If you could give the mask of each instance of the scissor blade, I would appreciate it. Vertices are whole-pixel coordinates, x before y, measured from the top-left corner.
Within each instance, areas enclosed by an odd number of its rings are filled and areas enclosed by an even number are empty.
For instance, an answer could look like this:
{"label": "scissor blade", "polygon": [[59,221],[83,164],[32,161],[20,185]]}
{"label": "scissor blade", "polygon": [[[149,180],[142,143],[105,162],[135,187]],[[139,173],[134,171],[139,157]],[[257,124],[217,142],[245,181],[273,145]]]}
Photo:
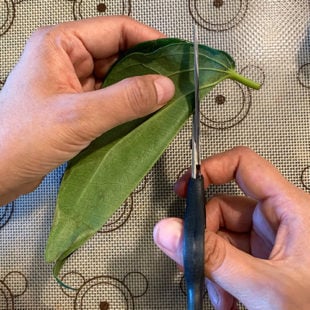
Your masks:
{"label": "scissor blade", "polygon": [[194,80],[195,92],[194,101],[195,109],[193,117],[192,142],[192,176],[189,181],[187,189],[186,206],[184,218],[183,258],[184,264],[184,273],[186,285],[187,301],[187,310],[203,310],[203,301],[205,281],[204,276],[204,243],[205,221],[205,206],[204,179],[200,172],[199,139],[200,112],[199,87],[198,44],[196,25],[194,25]]}
{"label": "scissor blade", "polygon": [[192,129],[192,178],[196,178],[199,173],[200,159],[199,134],[200,136],[200,108],[199,85],[199,58],[198,41],[197,26],[194,22],[193,30],[194,44],[194,86],[195,94],[194,101],[195,99],[194,106],[195,110],[194,111]]}

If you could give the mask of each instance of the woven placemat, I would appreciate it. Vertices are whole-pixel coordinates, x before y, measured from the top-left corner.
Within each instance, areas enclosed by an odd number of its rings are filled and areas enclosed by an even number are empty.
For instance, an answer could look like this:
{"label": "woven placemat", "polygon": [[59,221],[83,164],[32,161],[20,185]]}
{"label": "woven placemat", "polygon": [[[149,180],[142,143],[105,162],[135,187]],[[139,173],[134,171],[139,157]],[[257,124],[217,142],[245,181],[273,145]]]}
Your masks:
{"label": "woven placemat", "polygon": [[[310,151],[309,147],[310,83],[310,67],[309,0],[262,1],[256,0],[225,1],[221,0],[117,0],[101,1],[79,0],[0,0],[0,90],[10,71],[18,60],[28,37],[37,27],[94,16],[124,14],[157,28],[170,36],[191,40],[193,20],[199,25],[199,42],[227,51],[235,59],[238,71],[263,84],[261,91],[252,91],[231,81],[225,81],[215,88],[204,101],[202,112],[202,147],[203,157],[240,145],[249,146],[276,165],[289,180],[306,191],[310,191]],[[69,291],[58,286],[52,276],[51,266],[44,262],[44,249],[52,221],[59,184],[64,171],[65,164],[49,174],[35,192],[20,198],[0,209],[0,309],[186,309],[183,275],[169,259],[157,249],[152,240],[152,230],[157,221],[167,216],[183,216],[184,201],[176,197],[173,191],[173,184],[182,171],[191,164],[189,144],[191,125],[189,121],[148,175],[109,222],[85,245],[71,256],[62,271],[61,276],[67,283],[80,288],[78,292]],[[208,192],[209,197],[218,192],[236,193],[238,190],[233,184],[212,188]],[[212,309],[206,294],[205,309]]]}

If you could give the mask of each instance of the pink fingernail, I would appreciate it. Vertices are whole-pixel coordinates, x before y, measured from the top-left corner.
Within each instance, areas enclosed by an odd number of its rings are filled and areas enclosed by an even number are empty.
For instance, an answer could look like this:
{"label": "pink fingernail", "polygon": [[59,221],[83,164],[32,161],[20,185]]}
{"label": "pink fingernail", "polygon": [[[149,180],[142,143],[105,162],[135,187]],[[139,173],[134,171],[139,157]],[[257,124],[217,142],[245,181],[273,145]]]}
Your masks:
{"label": "pink fingernail", "polygon": [[161,105],[162,105],[169,101],[173,96],[175,91],[175,87],[173,83],[169,78],[163,76],[159,76],[154,82],[155,87],[157,92],[158,103]]}
{"label": "pink fingernail", "polygon": [[181,241],[183,233],[183,226],[181,220],[175,219],[167,219],[163,220],[156,225],[154,231],[154,241],[167,255],[172,256],[170,255],[176,256],[179,251],[181,245]]}
{"label": "pink fingernail", "polygon": [[212,284],[208,283],[207,287],[208,293],[210,300],[213,305],[214,306],[218,305],[219,301],[219,295],[217,291]]}

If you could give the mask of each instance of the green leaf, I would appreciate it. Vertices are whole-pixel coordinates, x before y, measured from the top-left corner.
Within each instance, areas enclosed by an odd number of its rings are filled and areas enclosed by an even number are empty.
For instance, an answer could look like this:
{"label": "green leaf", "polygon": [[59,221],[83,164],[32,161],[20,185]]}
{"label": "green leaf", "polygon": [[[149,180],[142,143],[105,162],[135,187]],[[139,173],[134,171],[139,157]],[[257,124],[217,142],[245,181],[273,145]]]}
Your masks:
{"label": "green leaf", "polygon": [[[174,82],[176,89],[175,95],[169,104],[153,115],[124,124],[115,128],[104,134],[93,142],[90,146],[69,162],[59,192],[53,224],[47,244],[45,257],[47,262],[55,262],[53,274],[57,277],[61,268],[68,257],[100,229],[109,218],[122,204],[156,162],[193,112],[194,91],[193,68],[193,44],[179,39],[162,39],[154,41],[144,42],[126,52],[123,56],[111,69],[104,82],[103,87],[113,84],[127,77],[148,74],[162,74],[171,78]],[[235,65],[233,60],[227,53],[200,45],[199,50],[200,78],[200,89],[201,97],[205,96],[213,87],[226,78],[232,78],[257,89],[259,85],[241,76],[234,71]]]}

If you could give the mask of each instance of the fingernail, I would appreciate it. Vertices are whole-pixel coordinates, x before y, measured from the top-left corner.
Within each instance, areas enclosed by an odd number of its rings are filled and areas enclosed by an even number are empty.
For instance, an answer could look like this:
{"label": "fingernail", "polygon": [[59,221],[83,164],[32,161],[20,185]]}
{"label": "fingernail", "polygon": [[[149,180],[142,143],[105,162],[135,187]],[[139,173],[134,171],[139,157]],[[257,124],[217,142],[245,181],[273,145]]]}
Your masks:
{"label": "fingernail", "polygon": [[156,225],[154,229],[154,240],[160,249],[164,251],[167,255],[173,259],[178,263],[181,263],[179,257],[180,251],[180,247],[182,242],[183,226],[181,220],[173,219],[167,219],[163,220]]}
{"label": "fingernail", "polygon": [[175,89],[174,83],[168,78],[163,76],[159,76],[154,82],[155,87],[157,92],[157,98],[158,104],[162,105],[166,103],[173,97]]}
{"label": "fingernail", "polygon": [[217,291],[212,284],[208,283],[207,288],[208,293],[209,297],[210,300],[213,305],[214,306],[218,305],[219,301],[219,295]]}

